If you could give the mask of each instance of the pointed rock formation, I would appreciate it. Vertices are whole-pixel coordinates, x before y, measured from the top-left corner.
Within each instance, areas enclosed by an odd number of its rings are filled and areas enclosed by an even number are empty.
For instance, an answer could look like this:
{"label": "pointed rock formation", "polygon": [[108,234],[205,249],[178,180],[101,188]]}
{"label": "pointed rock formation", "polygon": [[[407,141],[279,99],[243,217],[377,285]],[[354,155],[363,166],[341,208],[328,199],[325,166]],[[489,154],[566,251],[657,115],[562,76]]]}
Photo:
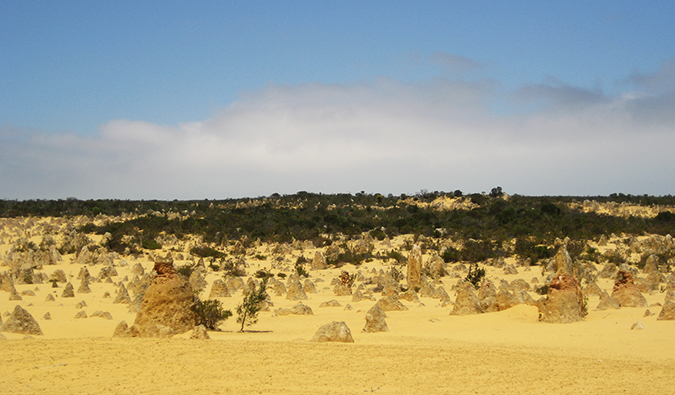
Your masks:
{"label": "pointed rock formation", "polygon": [[460,284],[457,293],[456,299],[450,315],[460,315],[479,314],[483,312],[480,302],[474,291],[474,287],[471,283],[465,282]]}
{"label": "pointed rock formation", "polygon": [[407,268],[407,274],[406,276],[408,284],[408,289],[412,289],[414,290],[421,287],[422,257],[422,253],[421,249],[418,245],[414,245],[408,257]]}
{"label": "pointed rock formation", "polygon": [[506,290],[501,290],[497,293],[496,302],[495,302],[498,311],[502,311],[522,303],[515,295],[510,292]]}
{"label": "pointed rock formation", "polygon": [[368,311],[365,318],[366,322],[363,332],[370,333],[381,332],[385,332],[389,331],[385,320],[386,316],[385,312],[376,304]]}
{"label": "pointed rock formation", "polygon": [[587,283],[587,284],[582,290],[583,295],[588,296],[600,296],[604,293],[594,281],[591,281]]}
{"label": "pointed rock formation", "polygon": [[87,279],[83,279],[81,282],[80,287],[79,285],[77,293],[90,293],[92,292],[89,286],[88,281]]}
{"label": "pointed rock formation", "polygon": [[74,288],[72,284],[70,283],[71,282],[67,283],[61,296],[63,298],[68,298],[73,297],[75,296],[74,292]]}
{"label": "pointed rock formation", "polygon": [[293,280],[289,279],[287,289],[287,294],[286,299],[291,300],[307,300],[308,298],[300,281],[296,279]]}
{"label": "pointed rock formation", "polygon": [[675,320],[675,302],[669,301],[667,301],[663,306],[661,311],[658,317],[657,316],[657,320]]}
{"label": "pointed rock formation", "polygon": [[126,322],[127,321],[121,321],[116,327],[114,333],[113,332],[113,337],[134,337],[135,333],[131,330]]}
{"label": "pointed rock formation", "polygon": [[619,303],[615,300],[606,292],[602,292],[600,295],[600,302],[596,308],[596,310],[598,310],[619,309],[620,307]]}
{"label": "pointed rock formation", "polygon": [[408,290],[400,294],[399,294],[398,298],[401,299],[411,302],[415,303],[419,303],[420,302],[419,298],[417,294],[414,290],[410,289],[408,289]]}
{"label": "pointed rock formation", "polygon": [[39,325],[29,312],[17,304],[14,310],[6,321],[0,327],[0,332],[17,333],[35,335],[43,335],[42,331]]}
{"label": "pointed rock formation", "polygon": [[309,279],[305,279],[304,283],[303,284],[303,290],[307,293],[317,293],[317,291],[314,284]]}
{"label": "pointed rock formation", "polygon": [[343,283],[339,283],[334,287],[333,291],[336,296],[348,296],[352,295],[352,288],[347,285],[341,284]]}
{"label": "pointed rock formation", "polygon": [[311,263],[311,269],[318,270],[322,270],[327,268],[327,264],[326,259],[322,252],[320,251],[316,251],[313,259]]}
{"label": "pointed rock formation", "polygon": [[380,307],[383,311],[401,311],[408,310],[408,308],[400,302],[396,296],[390,295],[391,296],[386,296],[379,299],[376,305]]}
{"label": "pointed rock formation", "polygon": [[194,328],[193,332],[190,337],[190,339],[203,340],[209,340],[210,338],[207,331],[206,327],[203,325],[199,325]]}
{"label": "pointed rock formation", "polygon": [[165,337],[186,332],[195,327],[195,316],[193,310],[195,299],[194,293],[188,281],[182,276],[176,274],[172,258],[156,258],[154,270],[157,274],[152,279],[144,295],[142,303],[133,325],[140,337]]}
{"label": "pointed rock formation", "polygon": [[214,280],[212,286],[209,296],[209,298],[226,297],[230,297],[231,295],[228,288],[226,284],[223,280],[219,279],[215,279],[217,280]]}
{"label": "pointed rock formation", "polygon": [[117,295],[115,299],[113,300],[113,304],[126,304],[130,305],[132,301],[124,284],[120,282]]}
{"label": "pointed rock formation", "polygon": [[[559,271],[550,282],[546,298],[541,306],[539,306],[540,320],[545,322],[556,323],[568,323],[581,321],[586,314],[584,310],[584,299],[579,285],[576,279],[570,274],[562,273],[564,266],[559,266]],[[565,261],[556,261],[560,263]]]}
{"label": "pointed rock formation", "polygon": [[618,302],[621,307],[648,307],[647,301],[634,284],[633,276],[630,272],[623,270],[619,270],[616,281],[614,285],[611,297]]}
{"label": "pointed rock formation", "polygon": [[113,318],[110,312],[98,311],[93,312],[90,317],[97,317],[102,318],[108,320],[112,320]]}

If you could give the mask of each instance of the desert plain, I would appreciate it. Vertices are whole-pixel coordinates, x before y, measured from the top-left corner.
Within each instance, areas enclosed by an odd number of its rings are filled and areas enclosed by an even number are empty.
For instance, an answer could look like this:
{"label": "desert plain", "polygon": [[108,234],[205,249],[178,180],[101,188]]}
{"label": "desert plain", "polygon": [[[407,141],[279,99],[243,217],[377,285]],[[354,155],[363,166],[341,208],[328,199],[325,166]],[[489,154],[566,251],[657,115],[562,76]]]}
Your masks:
{"label": "desert plain", "polygon": [[[459,283],[467,276],[469,264],[445,264],[446,276],[424,279],[434,289],[443,288],[448,297],[419,292],[417,300],[397,299],[406,309],[386,311],[387,332],[364,333],[366,313],[384,296],[372,278],[389,277],[394,267],[405,275],[406,267],[393,260],[371,259],[359,265],[311,269],[311,259],[327,250],[302,242],[284,244],[252,243],[243,253],[247,283],[261,268],[275,275],[276,281],[286,284],[296,276],[294,264],[301,256],[306,258],[308,278],[314,287],[303,300],[289,300],[284,292],[269,292],[269,308],[259,313],[259,321],[240,333],[235,307],[242,302],[242,289],[230,290],[230,296],[214,297],[235,314],[207,334],[210,339],[192,339],[190,331],[167,337],[112,337],[121,320],[132,326],[137,313],[128,303],[113,303],[122,283],[128,286],[142,270],[143,275],[151,276],[155,258],[171,254],[176,268],[191,263],[202,267],[200,299],[209,299],[214,281],[223,279],[223,272],[211,269],[208,260],[190,255],[190,251],[199,240],[165,242],[161,249],[126,255],[113,253],[83,263],[78,253],[66,254],[34,267],[32,284],[13,281],[19,300],[6,290],[0,291],[0,312],[4,323],[18,304],[38,322],[42,335],[0,332],[5,338],[0,341],[0,393],[7,394],[120,394],[143,393],[324,394],[402,393],[477,394],[517,393],[660,394],[675,393],[675,320],[657,320],[665,302],[667,281],[649,292],[642,292],[649,306],[598,310],[599,295],[585,292],[587,313],[582,321],[567,323],[541,322],[538,306],[522,302],[500,311],[452,316]],[[1,273],[16,264],[18,239],[41,245],[47,230],[66,226],[65,220],[52,218],[4,218],[0,235]],[[505,288],[520,278],[532,287],[526,293],[535,300],[542,298],[535,290],[552,274],[541,266],[528,266],[512,256],[497,265],[479,265],[486,270],[485,277],[496,288]],[[335,321],[346,323],[354,342],[311,342],[320,326]],[[418,243],[410,234],[383,240],[364,238],[373,251],[403,250],[402,246]],[[361,289],[366,298],[356,301],[353,295],[339,295],[334,287],[343,271],[354,276],[353,290]],[[620,247],[627,236],[615,235],[601,244],[589,241],[600,253]],[[62,297],[66,283],[48,281],[61,269],[74,287],[74,297]],[[599,289],[611,294],[615,279],[595,277]],[[287,314],[298,302],[310,307],[312,315]],[[79,292],[83,267],[89,272],[89,292]],[[648,242],[656,236],[640,234],[633,243]],[[91,244],[101,243],[102,235],[87,234]],[[433,251],[422,252],[424,265],[431,260]],[[97,311],[109,313],[108,317],[91,316]],[[600,263],[592,263],[598,273],[604,268]],[[52,235],[57,245],[61,242],[59,234]]]}

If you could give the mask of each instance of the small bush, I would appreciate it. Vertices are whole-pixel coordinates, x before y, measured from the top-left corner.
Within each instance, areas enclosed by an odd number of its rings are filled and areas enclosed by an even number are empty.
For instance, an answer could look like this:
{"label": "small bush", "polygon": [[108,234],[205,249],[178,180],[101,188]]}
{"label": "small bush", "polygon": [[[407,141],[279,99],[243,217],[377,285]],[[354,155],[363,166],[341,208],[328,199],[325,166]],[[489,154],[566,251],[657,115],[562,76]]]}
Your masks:
{"label": "small bush", "polygon": [[309,273],[306,270],[303,265],[300,261],[301,256],[296,263],[295,265],[295,269],[298,275],[305,278],[309,277]]}
{"label": "small bush", "polygon": [[196,263],[187,263],[187,264],[179,266],[176,268],[177,273],[189,278],[193,271],[196,269],[197,265]]}
{"label": "small bush", "polygon": [[246,275],[246,272],[244,266],[235,262],[231,260],[227,260],[221,265],[221,269],[225,272],[224,275],[225,277],[229,276],[236,277],[241,277]]}
{"label": "small bush", "polygon": [[370,236],[380,241],[384,240],[384,239],[386,236],[385,232],[380,229],[370,230]]}
{"label": "small bush", "polygon": [[390,258],[395,259],[398,263],[402,264],[407,262],[407,260],[405,256],[399,252],[397,251],[392,250],[386,255]]}
{"label": "small bush", "polygon": [[449,247],[445,249],[441,255],[441,257],[444,261],[446,263],[456,262],[459,261],[461,256],[460,251],[453,247]]}
{"label": "small bush", "polygon": [[190,254],[197,256],[204,258],[209,257],[217,258],[221,258],[225,257],[225,254],[213,248],[205,246],[196,246],[190,249]]}
{"label": "small bush", "polygon": [[475,262],[470,265],[469,271],[466,277],[465,276],[465,281],[469,282],[475,286],[473,287],[479,287],[482,281],[485,276],[485,269],[479,267]]}
{"label": "small bush", "polygon": [[254,277],[261,279],[267,279],[274,276],[273,274],[268,271],[264,269],[259,269],[254,275]]}
{"label": "small bush", "polygon": [[218,325],[233,315],[230,310],[226,310],[222,307],[222,303],[218,300],[208,300],[202,301],[197,299],[193,307],[196,317],[196,325],[203,325],[210,330],[216,330]]}
{"label": "small bush", "polygon": [[548,285],[543,285],[543,286],[536,288],[535,287],[535,292],[540,295],[547,295],[549,287]]}
{"label": "small bush", "polygon": [[163,247],[158,242],[153,239],[144,239],[141,244],[142,248],[153,250],[160,249]]}

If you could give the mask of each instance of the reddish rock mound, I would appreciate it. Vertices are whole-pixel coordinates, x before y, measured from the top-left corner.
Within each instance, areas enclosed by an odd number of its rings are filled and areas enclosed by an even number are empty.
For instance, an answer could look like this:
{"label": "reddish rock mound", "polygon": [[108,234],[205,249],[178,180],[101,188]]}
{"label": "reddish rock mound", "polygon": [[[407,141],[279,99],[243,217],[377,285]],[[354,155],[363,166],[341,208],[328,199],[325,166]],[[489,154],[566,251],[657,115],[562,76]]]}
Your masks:
{"label": "reddish rock mound", "polygon": [[619,270],[611,297],[618,302],[621,307],[649,307],[645,298],[635,285],[634,282],[633,275],[627,271]]}
{"label": "reddish rock mound", "polygon": [[549,285],[547,296],[543,303],[539,305],[540,320],[545,322],[556,323],[567,323],[581,321],[586,314],[584,307],[584,301],[581,289],[575,277],[569,274],[560,272],[554,276]]}

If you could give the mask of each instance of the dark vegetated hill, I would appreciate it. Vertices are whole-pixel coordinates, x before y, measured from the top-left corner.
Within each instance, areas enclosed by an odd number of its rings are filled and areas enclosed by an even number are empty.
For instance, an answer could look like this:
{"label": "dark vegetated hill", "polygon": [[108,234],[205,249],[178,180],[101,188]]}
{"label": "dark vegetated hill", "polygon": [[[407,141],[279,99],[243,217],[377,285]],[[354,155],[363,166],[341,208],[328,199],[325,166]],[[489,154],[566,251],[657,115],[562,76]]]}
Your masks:
{"label": "dark vegetated hill", "polygon": [[[162,231],[180,238],[187,234],[201,235],[207,243],[225,244],[229,241],[241,239],[286,242],[294,239],[314,241],[317,246],[326,242],[324,236],[340,233],[351,237],[369,231],[381,236],[386,235],[412,234],[438,237],[446,235],[454,238],[480,240],[497,243],[515,238],[533,240],[538,243],[548,243],[557,237],[569,237],[574,240],[595,239],[604,234],[619,233],[640,234],[645,233],[672,234],[675,229],[675,214],[662,213],[655,218],[621,217],[582,212],[568,207],[566,203],[593,200],[600,202],[626,202],[638,205],[675,205],[675,200],[672,196],[659,197],[616,194],[606,197],[530,197],[515,195],[505,200],[495,194],[475,194],[467,196],[479,206],[470,210],[455,210],[441,211],[400,202],[410,196],[397,196],[365,193],[324,195],[305,192],[290,195],[273,195],[265,198],[216,200],[182,201],[78,200],[74,199],[58,200],[0,201],[0,217],[99,215],[119,216],[125,213],[142,215],[131,220],[109,223],[103,226],[88,225],[83,230],[100,233],[110,232],[113,236],[108,246],[116,250],[126,246],[121,241],[124,235],[132,236],[136,242],[157,237]],[[460,191],[452,193],[424,192],[411,196],[413,203],[428,203],[442,195],[457,196]],[[166,213],[179,213],[182,217],[169,219]]]}

